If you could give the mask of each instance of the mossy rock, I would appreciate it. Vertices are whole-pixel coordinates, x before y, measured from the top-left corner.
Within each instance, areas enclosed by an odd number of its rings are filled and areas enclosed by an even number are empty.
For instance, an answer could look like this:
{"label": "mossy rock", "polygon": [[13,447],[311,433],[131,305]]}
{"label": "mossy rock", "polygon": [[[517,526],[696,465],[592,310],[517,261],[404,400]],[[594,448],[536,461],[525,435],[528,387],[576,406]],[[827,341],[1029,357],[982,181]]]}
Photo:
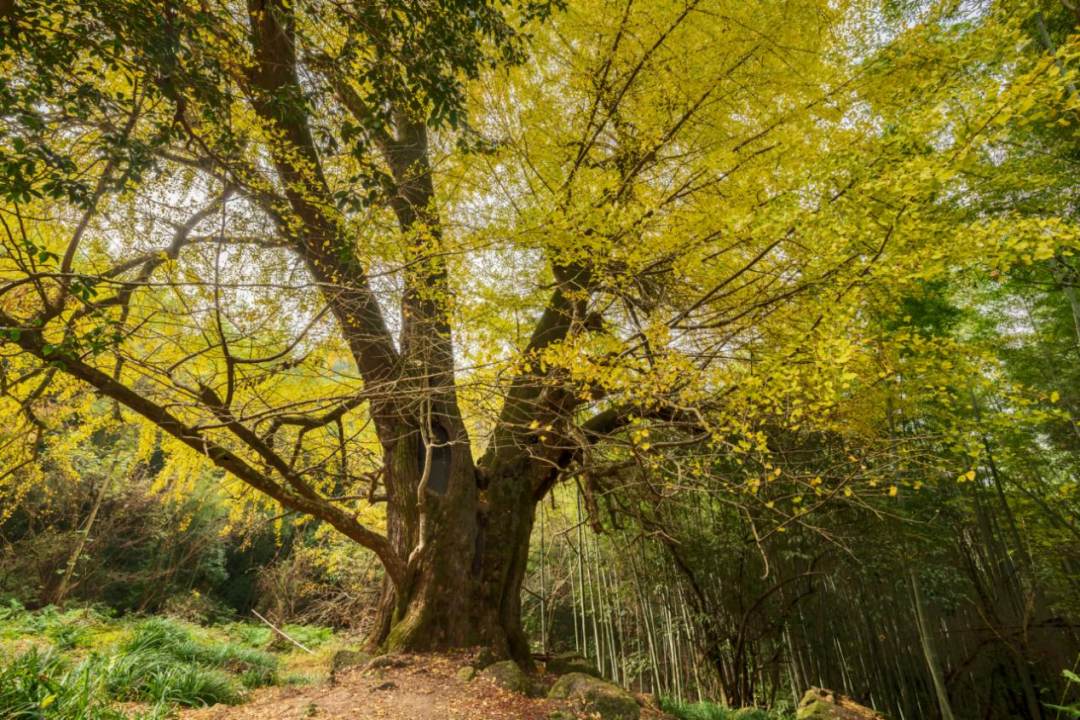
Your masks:
{"label": "mossy rock", "polygon": [[796,715],[797,720],[884,720],[882,716],[870,709],[856,703],[849,698],[825,689],[812,687],[804,696],[798,707]]}
{"label": "mossy rock", "polygon": [[408,666],[411,662],[410,658],[394,653],[373,657],[365,666],[365,671],[378,670],[388,668],[400,668]]}
{"label": "mossy rock", "polygon": [[361,651],[347,650],[340,650],[333,655],[331,662],[331,674],[337,673],[345,668],[367,664],[373,659],[373,655]]}
{"label": "mossy rock", "polygon": [[476,655],[472,664],[479,672],[496,663],[497,659],[493,651],[490,647],[481,647],[476,651]]}
{"label": "mossy rock", "polygon": [[601,673],[593,663],[575,651],[557,655],[546,661],[545,668],[547,672],[556,675],[563,675],[573,673],[582,673],[598,678],[602,678]]}
{"label": "mossy rock", "polygon": [[490,665],[480,673],[479,677],[488,679],[498,686],[510,691],[530,696],[534,693],[531,681],[514,661],[501,661]]}
{"label": "mossy rock", "polygon": [[561,676],[549,692],[548,697],[552,699],[567,699],[580,706],[581,711],[594,714],[601,720],[638,720],[640,713],[636,700],[630,693],[613,684],[585,673],[575,672]]}
{"label": "mossy rock", "polygon": [[474,679],[477,674],[477,670],[473,667],[469,666],[465,666],[458,671],[455,675],[457,679],[464,682],[468,682]]}

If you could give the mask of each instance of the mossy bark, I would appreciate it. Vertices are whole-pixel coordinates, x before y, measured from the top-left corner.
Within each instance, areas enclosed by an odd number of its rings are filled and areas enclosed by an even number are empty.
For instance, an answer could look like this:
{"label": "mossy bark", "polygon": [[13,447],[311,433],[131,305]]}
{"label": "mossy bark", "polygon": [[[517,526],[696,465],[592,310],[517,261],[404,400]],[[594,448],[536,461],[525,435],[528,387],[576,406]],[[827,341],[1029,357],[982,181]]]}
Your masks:
{"label": "mossy bark", "polygon": [[[520,593],[525,574],[534,515],[533,477],[528,460],[502,463],[495,477],[476,468],[467,445],[453,446],[450,482],[445,494],[422,492],[423,512],[407,502],[388,502],[388,535],[400,554],[410,558],[408,576],[396,588],[387,582],[369,645],[385,651],[435,651],[489,645],[500,658],[512,658],[531,668],[531,650],[520,623]],[[404,499],[405,493],[416,493],[422,476],[415,439],[406,436],[387,452],[387,493]]]}

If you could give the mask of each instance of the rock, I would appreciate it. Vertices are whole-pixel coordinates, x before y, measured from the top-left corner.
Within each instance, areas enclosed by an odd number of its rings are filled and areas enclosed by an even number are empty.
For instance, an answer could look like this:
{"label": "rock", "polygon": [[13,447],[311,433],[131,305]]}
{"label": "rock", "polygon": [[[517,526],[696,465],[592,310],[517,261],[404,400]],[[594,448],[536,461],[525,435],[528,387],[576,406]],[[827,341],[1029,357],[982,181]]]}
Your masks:
{"label": "rock", "polygon": [[580,706],[583,712],[595,714],[600,720],[638,720],[640,712],[636,700],[630,693],[615,685],[585,673],[575,672],[561,676],[547,695],[552,699],[568,699]]}
{"label": "rock", "polygon": [[797,720],[885,720],[882,716],[870,709],[856,703],[849,698],[829,690],[812,687],[804,696],[798,707],[796,715]]}
{"label": "rock", "polygon": [[395,654],[388,654],[372,658],[365,666],[364,671],[366,672],[388,668],[399,668],[404,667],[410,664],[410,660],[403,656]]}
{"label": "rock", "polygon": [[465,666],[458,671],[455,675],[457,679],[464,682],[468,682],[472,680],[476,677],[477,673],[476,669],[470,666]]}
{"label": "rock", "polygon": [[490,647],[482,647],[477,650],[473,665],[480,672],[495,663],[497,659],[493,651]]}
{"label": "rock", "polygon": [[568,652],[554,656],[545,662],[545,670],[549,673],[556,675],[563,675],[571,673],[583,673],[598,678],[602,678],[601,673],[592,662],[576,652]]}
{"label": "rock", "polygon": [[371,661],[373,657],[372,655],[361,651],[345,650],[339,650],[333,655],[331,663],[331,671],[336,672],[348,667],[363,665]]}
{"label": "rock", "polygon": [[364,665],[370,662],[373,656],[372,655],[361,651],[345,650],[340,650],[333,655],[331,662],[330,675],[330,680],[332,684],[336,682],[336,674],[349,667]]}
{"label": "rock", "polygon": [[480,673],[479,677],[489,679],[495,684],[510,691],[520,693],[530,697],[533,693],[532,683],[516,663],[512,661],[501,661],[490,665]]}
{"label": "rock", "polygon": [[395,689],[397,687],[395,683],[391,681],[387,681],[371,688],[371,692],[383,691]]}

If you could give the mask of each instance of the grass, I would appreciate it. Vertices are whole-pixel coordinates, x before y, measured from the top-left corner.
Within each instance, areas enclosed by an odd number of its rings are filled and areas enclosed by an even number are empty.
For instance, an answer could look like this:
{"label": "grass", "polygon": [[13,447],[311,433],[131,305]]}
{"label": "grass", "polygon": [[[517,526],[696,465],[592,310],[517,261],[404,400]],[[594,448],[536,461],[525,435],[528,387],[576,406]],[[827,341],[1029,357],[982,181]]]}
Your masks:
{"label": "grass", "polygon": [[767,711],[759,708],[750,708],[734,709],[708,702],[686,703],[670,698],[661,698],[659,702],[661,709],[681,720],[782,720],[790,716]]}
{"label": "grass", "polygon": [[0,717],[16,720],[34,720],[47,718],[59,720],[110,720],[123,718],[125,714],[104,704],[103,678],[94,674],[89,667],[82,666],[68,671],[58,653],[52,649],[42,652],[34,648],[19,656],[0,672]]}
{"label": "grass", "polygon": [[[50,607],[31,613],[14,603],[0,609],[0,654],[14,659],[0,666],[0,718],[16,720],[153,720],[173,716],[178,706],[194,707],[241,702],[248,690],[270,684],[304,684],[319,680],[318,674],[296,672],[305,662],[285,653],[268,652],[257,645],[270,645],[270,629],[236,623],[209,629],[164,616],[132,621],[112,619],[109,614],[86,608],[62,612]],[[304,644],[333,646],[333,634],[327,629],[291,626],[289,635],[302,636]]]}

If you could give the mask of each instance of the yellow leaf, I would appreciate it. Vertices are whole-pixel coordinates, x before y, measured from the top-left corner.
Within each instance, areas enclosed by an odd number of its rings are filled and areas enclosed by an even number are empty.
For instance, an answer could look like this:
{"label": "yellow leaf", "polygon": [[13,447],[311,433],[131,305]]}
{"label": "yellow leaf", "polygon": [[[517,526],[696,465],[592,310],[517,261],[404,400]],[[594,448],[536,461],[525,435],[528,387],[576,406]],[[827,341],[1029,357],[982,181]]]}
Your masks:
{"label": "yellow leaf", "polygon": [[890,497],[896,497],[898,493],[898,488],[895,486],[890,486],[888,493],[889,498]]}
{"label": "yellow leaf", "polygon": [[1051,403],[1056,403],[1060,400],[1060,396],[1059,392],[1055,390],[1051,393],[1050,398]]}

